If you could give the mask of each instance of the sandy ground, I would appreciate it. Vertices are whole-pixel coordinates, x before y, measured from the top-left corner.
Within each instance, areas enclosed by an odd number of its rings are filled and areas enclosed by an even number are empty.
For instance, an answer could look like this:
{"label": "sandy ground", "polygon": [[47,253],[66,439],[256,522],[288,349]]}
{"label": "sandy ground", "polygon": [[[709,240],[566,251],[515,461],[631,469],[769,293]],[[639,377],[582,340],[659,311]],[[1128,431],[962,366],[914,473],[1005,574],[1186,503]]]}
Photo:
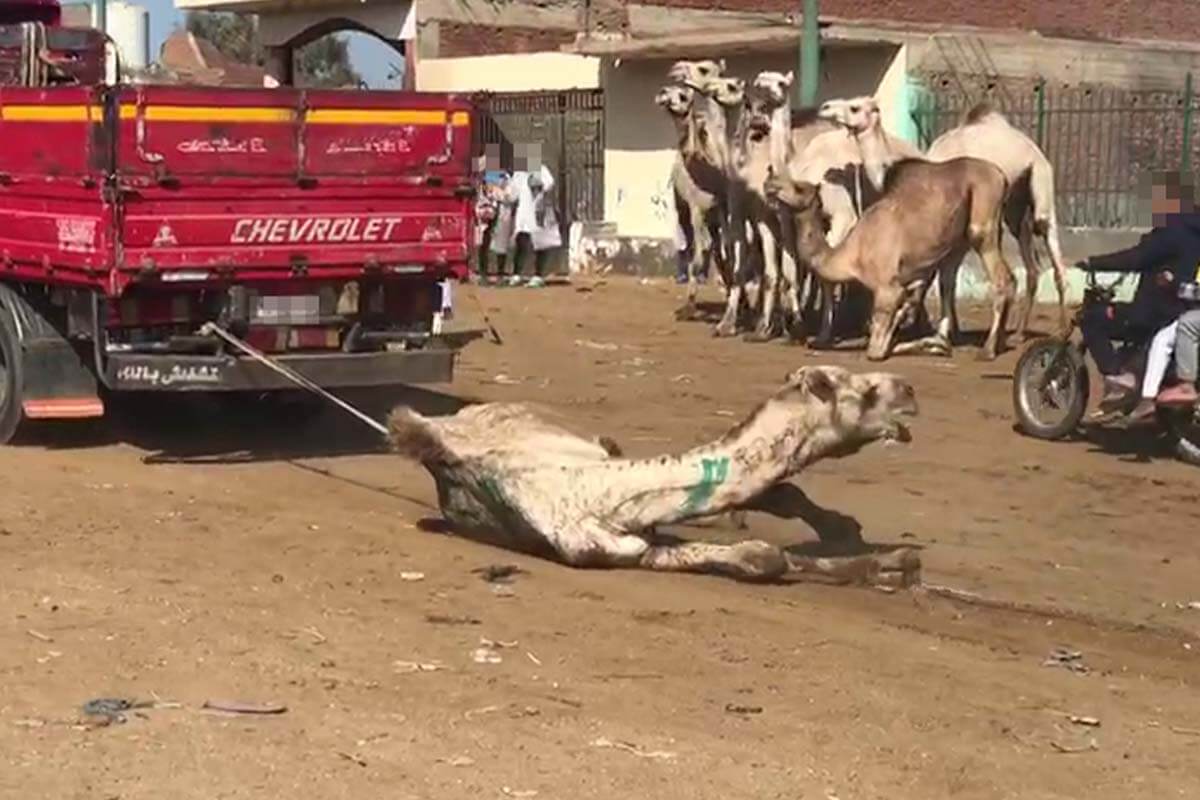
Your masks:
{"label": "sandy ground", "polygon": [[[904,358],[890,364],[915,382],[922,407],[913,442],[819,465],[799,480],[816,501],[858,518],[869,541],[921,546],[927,582],[978,593],[994,603],[966,603],[931,594],[805,584],[751,586],[713,577],[577,571],[438,534],[433,486],[423,470],[384,453],[373,433],[335,412],[303,425],[250,412],[231,416],[206,402],[128,402],[108,424],[58,428],[0,454],[0,796],[18,798],[767,798],[1155,798],[1200,796],[1200,613],[1200,533],[1196,470],[1176,462],[1149,436],[1043,444],[1012,432],[1008,380],[1016,354],[982,365],[968,348],[952,359]],[[802,348],[712,339],[702,323],[674,323],[675,286],[614,280],[593,287],[480,291],[506,342],[471,344],[453,386],[368,400],[377,415],[399,398],[425,409],[451,410],[460,399],[537,400],[583,431],[610,434],[635,454],[682,448],[717,434],[776,387],[787,371],[808,362],[864,367],[860,353],[813,354]],[[104,695],[161,700],[166,706],[131,713],[123,725],[80,727],[80,704]],[[199,710],[205,700],[286,704],[282,715],[232,716]],[[807,530],[752,515],[750,534],[783,543],[812,538]],[[473,571],[491,564],[517,564],[525,571],[499,590]],[[1042,665],[1058,645],[1080,651],[1087,673]],[[481,637],[498,642],[499,663],[476,663]],[[729,539],[734,531],[696,528],[687,535]]]}

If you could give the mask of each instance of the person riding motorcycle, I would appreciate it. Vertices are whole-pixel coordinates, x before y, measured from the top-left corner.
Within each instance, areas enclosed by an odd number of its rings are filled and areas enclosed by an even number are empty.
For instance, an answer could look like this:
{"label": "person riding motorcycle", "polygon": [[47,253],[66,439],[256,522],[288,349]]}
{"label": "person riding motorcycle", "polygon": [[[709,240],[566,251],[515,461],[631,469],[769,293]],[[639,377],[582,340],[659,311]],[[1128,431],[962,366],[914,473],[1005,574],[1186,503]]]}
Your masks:
{"label": "person riding motorcycle", "polygon": [[1200,214],[1196,213],[1191,185],[1181,182],[1177,174],[1167,173],[1154,176],[1151,194],[1151,208],[1154,227],[1135,246],[1108,254],[1091,257],[1076,264],[1078,268],[1091,272],[1114,272],[1141,273],[1132,302],[1086,308],[1080,324],[1085,345],[1103,376],[1105,392],[1102,408],[1118,403],[1137,387],[1137,377],[1124,369],[1112,341],[1141,342],[1176,320],[1187,307],[1178,294],[1178,286],[1196,280],[1200,259]]}

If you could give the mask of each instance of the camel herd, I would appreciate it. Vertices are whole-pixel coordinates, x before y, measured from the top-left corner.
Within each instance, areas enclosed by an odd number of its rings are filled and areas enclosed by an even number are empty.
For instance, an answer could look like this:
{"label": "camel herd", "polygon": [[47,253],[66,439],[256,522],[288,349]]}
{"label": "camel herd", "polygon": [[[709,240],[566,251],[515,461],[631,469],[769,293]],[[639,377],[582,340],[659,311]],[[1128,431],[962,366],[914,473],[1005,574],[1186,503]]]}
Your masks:
{"label": "camel herd", "polygon": [[[986,104],[972,108],[960,126],[939,137],[925,153],[883,130],[879,104],[871,97],[831,100],[814,109],[793,109],[791,103],[792,73],[761,72],[749,83],[726,74],[723,60],[675,62],[655,102],[674,120],[678,153],[671,173],[680,225],[690,253],[687,300],[676,316],[684,320],[695,316],[698,273],[714,264],[725,289],[725,310],[714,334],[728,337],[745,330],[748,340],[764,341],[784,335],[800,340],[816,329],[816,344],[832,345],[838,319],[853,327],[850,300],[862,289],[871,295],[868,357],[878,360],[901,351],[949,352],[958,330],[953,293],[964,254],[974,250],[987,270],[993,297],[993,318],[982,356],[993,359],[1005,346],[1008,313],[1015,297],[1014,276],[1000,245],[1005,227],[1016,237],[1027,277],[1017,331],[1025,335],[1045,258],[1051,263],[1058,293],[1060,321],[1065,322],[1065,266],[1059,242],[1052,165],[1034,142]],[[930,331],[923,301],[936,278],[942,310],[936,330]],[[911,324],[932,334],[897,345],[902,329]]]}

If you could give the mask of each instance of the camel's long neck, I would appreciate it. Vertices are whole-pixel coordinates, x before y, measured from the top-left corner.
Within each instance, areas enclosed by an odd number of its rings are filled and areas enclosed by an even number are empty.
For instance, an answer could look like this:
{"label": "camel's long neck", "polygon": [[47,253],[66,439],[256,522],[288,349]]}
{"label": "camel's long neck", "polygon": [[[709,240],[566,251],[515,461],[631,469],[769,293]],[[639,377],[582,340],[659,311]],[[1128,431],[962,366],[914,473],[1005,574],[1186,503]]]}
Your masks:
{"label": "camel's long neck", "polygon": [[864,170],[868,178],[876,190],[882,190],[886,173],[889,166],[900,158],[900,154],[895,151],[886,133],[880,125],[874,125],[868,130],[856,135],[855,139],[859,148]]}
{"label": "camel's long neck", "polygon": [[786,174],[788,161],[791,155],[792,140],[791,129],[791,108],[789,100],[773,111],[770,118],[769,151],[770,163],[776,174]]}
{"label": "camel's long neck", "polygon": [[843,283],[858,279],[851,254],[844,241],[836,248],[831,247],[828,242],[818,216],[810,211],[793,215],[795,224],[797,248],[800,257],[809,263],[818,276],[827,281],[838,283]]}
{"label": "camel's long neck", "polygon": [[768,401],[748,420],[714,442],[698,447],[680,455],[653,459],[614,462],[605,477],[606,502],[617,509],[613,523],[627,530],[717,514],[739,507],[771,486],[829,452],[837,443],[828,429],[817,424],[817,420],[796,416],[795,410]]}
{"label": "camel's long neck", "polygon": [[727,170],[731,162],[729,155],[729,144],[724,110],[714,98],[704,94],[698,94],[694,106],[694,120],[696,127],[697,146],[701,153],[709,162],[723,170]]}
{"label": "camel's long neck", "polygon": [[672,115],[672,120],[674,124],[676,132],[677,148],[679,152],[687,154],[693,152],[695,148],[695,126],[690,114],[683,114],[679,115]]}

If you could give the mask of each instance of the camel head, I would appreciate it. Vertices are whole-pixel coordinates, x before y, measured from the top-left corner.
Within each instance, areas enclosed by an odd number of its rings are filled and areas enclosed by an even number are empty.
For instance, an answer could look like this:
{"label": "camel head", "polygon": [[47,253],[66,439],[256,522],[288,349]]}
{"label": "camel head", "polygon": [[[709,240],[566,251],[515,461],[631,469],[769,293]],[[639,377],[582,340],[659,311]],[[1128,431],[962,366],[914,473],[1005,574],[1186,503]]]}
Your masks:
{"label": "camel head", "polygon": [[717,103],[726,108],[734,108],[742,105],[745,99],[746,84],[743,79],[736,77],[720,77],[707,82],[706,91]]}
{"label": "camel head", "polygon": [[669,85],[662,88],[655,96],[655,103],[664,109],[672,116],[678,118],[687,116],[690,112],[694,100],[695,92],[691,87],[676,85]]}
{"label": "camel head", "polygon": [[835,366],[809,366],[795,370],[786,377],[786,385],[770,401],[794,407],[793,413],[803,416],[810,425],[816,423],[814,437],[823,440],[826,451],[818,454],[823,456],[847,454],[870,442],[881,441],[908,443],[912,438],[904,419],[917,416],[918,409],[914,388],[901,376],[884,372],[856,373]]}
{"label": "camel head", "polygon": [[752,86],[766,92],[774,101],[775,107],[781,106],[790,99],[790,91],[794,78],[793,72],[782,73],[773,71],[764,71],[755,76]]}
{"label": "camel head", "polygon": [[857,135],[878,127],[880,123],[881,114],[878,102],[867,95],[848,99],[836,99],[827,101],[821,105],[818,111],[818,117],[842,126]]}
{"label": "camel head", "polygon": [[686,85],[701,89],[707,86],[709,82],[723,76],[726,66],[724,59],[719,60],[676,61],[668,71],[668,79]]}
{"label": "camel head", "polygon": [[775,112],[784,104],[779,99],[773,89],[760,85],[757,80],[745,90],[743,115],[747,132],[751,140],[756,142],[761,141],[770,134],[772,122]]}
{"label": "camel head", "polygon": [[819,215],[822,211],[819,187],[809,182],[795,181],[788,175],[781,175],[775,172],[773,168],[769,168],[764,187],[764,192],[769,202],[777,207],[782,206],[786,207],[795,214],[808,214]]}

